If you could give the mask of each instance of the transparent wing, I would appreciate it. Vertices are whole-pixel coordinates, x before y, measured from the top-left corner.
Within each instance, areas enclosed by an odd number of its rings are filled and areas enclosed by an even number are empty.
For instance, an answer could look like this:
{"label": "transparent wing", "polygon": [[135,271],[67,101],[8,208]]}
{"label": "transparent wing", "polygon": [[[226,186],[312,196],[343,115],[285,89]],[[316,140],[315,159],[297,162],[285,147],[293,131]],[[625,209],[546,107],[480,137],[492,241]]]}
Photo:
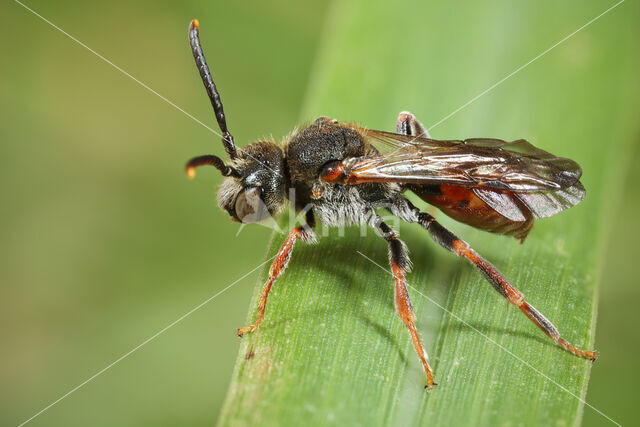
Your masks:
{"label": "transparent wing", "polygon": [[532,214],[534,218],[544,218],[552,216],[568,208],[576,205],[583,200],[585,194],[585,190],[582,183],[578,182],[572,186],[564,189],[554,191],[527,193],[502,193],[494,191],[477,188],[472,190],[475,194],[492,208],[505,217],[513,221],[518,222],[525,221],[528,213]]}
{"label": "transparent wing", "polygon": [[353,158],[343,161],[350,183],[377,182],[393,182],[422,185],[433,184],[449,184],[472,188],[484,188],[494,190],[531,193],[560,190],[574,186],[578,181],[582,172],[580,166],[572,160],[558,157],[535,147],[525,140],[519,140],[511,142],[495,139],[437,140],[408,136],[380,131],[364,130],[364,135],[373,145],[382,144],[390,148],[386,154],[367,158]]}

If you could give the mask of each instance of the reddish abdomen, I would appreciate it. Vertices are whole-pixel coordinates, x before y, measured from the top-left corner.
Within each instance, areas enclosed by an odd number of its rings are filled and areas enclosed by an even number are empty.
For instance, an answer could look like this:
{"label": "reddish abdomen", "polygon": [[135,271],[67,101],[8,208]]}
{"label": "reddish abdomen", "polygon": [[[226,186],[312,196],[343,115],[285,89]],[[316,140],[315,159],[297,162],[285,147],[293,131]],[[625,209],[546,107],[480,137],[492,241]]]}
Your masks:
{"label": "reddish abdomen", "polygon": [[[533,216],[529,214],[528,210],[524,209],[528,214],[525,221],[516,222],[504,217],[475,195],[471,189],[450,185],[440,185],[438,194],[434,194],[433,187],[429,189],[417,186],[411,188],[419,197],[428,203],[439,208],[443,212],[455,220],[486,231],[513,236],[522,242],[533,225]],[[522,204],[514,198],[515,203]]]}

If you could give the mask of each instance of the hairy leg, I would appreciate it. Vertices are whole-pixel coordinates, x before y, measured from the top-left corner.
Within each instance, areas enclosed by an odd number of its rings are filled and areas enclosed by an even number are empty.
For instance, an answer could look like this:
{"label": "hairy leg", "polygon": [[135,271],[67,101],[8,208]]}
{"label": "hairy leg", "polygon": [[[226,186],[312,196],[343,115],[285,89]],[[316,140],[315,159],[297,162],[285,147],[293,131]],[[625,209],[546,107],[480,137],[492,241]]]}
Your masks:
{"label": "hairy leg", "polygon": [[525,300],[524,295],[507,280],[496,268],[483,258],[466,243],[441,225],[429,214],[421,212],[415,209],[415,221],[428,231],[432,238],[445,248],[459,256],[468,260],[479,270],[490,284],[505,298],[512,304],[516,306],[537,326],[551,339],[573,354],[582,357],[595,361],[598,355],[593,351],[582,350],[576,347],[560,336],[559,331],[549,320]]}
{"label": "hairy leg", "polygon": [[419,137],[431,138],[428,131],[426,129],[417,119],[412,113],[406,111],[402,111],[399,115],[396,122],[396,133],[405,135],[409,135]]}
{"label": "hairy leg", "polygon": [[385,238],[389,245],[389,259],[395,284],[395,306],[399,316],[409,331],[416,352],[422,364],[427,377],[426,388],[431,389],[435,384],[432,370],[428,362],[428,355],[422,344],[415,325],[416,319],[407,289],[405,274],[410,267],[410,262],[405,244],[400,240],[392,229],[378,217],[375,217],[374,226],[381,236]]}
{"label": "hairy leg", "polygon": [[256,321],[253,325],[238,329],[237,334],[240,337],[249,332],[251,332],[258,328],[264,317],[268,295],[274,283],[281,274],[285,270],[292,253],[295,242],[300,239],[306,242],[314,242],[315,236],[311,229],[313,226],[313,215],[312,211],[307,211],[307,226],[300,226],[291,230],[277,254],[269,270],[269,276],[263,288],[257,309],[258,313]]}

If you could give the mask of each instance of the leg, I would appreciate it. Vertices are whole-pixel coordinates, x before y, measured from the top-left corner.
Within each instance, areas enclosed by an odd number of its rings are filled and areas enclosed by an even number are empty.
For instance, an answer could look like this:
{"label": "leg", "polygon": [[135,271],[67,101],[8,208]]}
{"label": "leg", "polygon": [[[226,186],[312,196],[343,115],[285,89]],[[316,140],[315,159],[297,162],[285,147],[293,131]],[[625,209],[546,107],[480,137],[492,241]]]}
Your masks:
{"label": "leg", "polygon": [[293,229],[286,238],[275,258],[270,268],[268,279],[264,286],[258,306],[258,313],[256,321],[253,325],[237,329],[237,336],[242,337],[245,333],[254,331],[260,324],[264,317],[268,295],[273,285],[277,279],[286,268],[292,252],[295,243],[299,238],[306,242],[311,242],[316,238],[311,228],[313,225],[313,214],[311,210],[307,212],[307,226],[300,226]]}
{"label": "leg", "polygon": [[410,260],[409,260],[406,247],[402,241],[398,239],[396,233],[386,224],[380,218],[376,216],[374,225],[377,231],[386,239],[389,244],[389,257],[395,284],[395,306],[398,314],[403,322],[409,330],[415,350],[422,364],[427,377],[426,388],[430,390],[436,383],[434,382],[432,370],[428,362],[428,354],[424,349],[415,326],[416,317],[413,310],[406,284],[405,273],[410,267]]}
{"label": "leg", "polygon": [[595,361],[597,357],[596,352],[582,350],[577,348],[561,337],[555,326],[531,305],[525,301],[524,295],[517,289],[493,266],[474,251],[468,244],[457,237],[441,225],[429,214],[419,212],[416,208],[417,222],[424,227],[439,244],[457,255],[470,261],[483,275],[496,290],[512,304],[516,306],[537,326],[549,337],[567,350],[575,355]]}
{"label": "leg", "polygon": [[428,132],[412,113],[406,111],[402,111],[399,115],[396,122],[396,133],[405,135],[409,135],[419,137],[431,138]]}

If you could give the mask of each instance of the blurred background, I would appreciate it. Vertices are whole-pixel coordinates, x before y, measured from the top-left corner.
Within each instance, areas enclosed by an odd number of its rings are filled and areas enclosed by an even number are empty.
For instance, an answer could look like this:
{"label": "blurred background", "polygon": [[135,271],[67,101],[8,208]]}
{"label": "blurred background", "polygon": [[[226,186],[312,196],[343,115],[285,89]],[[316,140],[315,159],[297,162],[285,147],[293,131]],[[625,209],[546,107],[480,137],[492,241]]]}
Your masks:
{"label": "blurred background", "polygon": [[[0,69],[0,180],[2,203],[0,207],[0,425],[18,425],[238,279],[238,283],[31,421],[35,425],[211,425],[218,418],[239,346],[234,330],[243,324],[258,271],[245,275],[263,261],[270,230],[256,226],[239,230],[215,205],[215,190],[221,179],[215,170],[203,170],[196,181],[187,181],[181,168],[192,155],[223,152],[217,136],[18,4],[10,0],[0,5],[2,65]],[[318,51],[322,45],[328,11],[341,12],[322,3],[251,2],[96,2],[30,0],[24,4],[202,122],[217,129],[188,46],[186,29],[191,18],[199,17],[204,48],[220,88],[232,131],[239,146],[263,136],[281,137],[306,118],[304,104]],[[635,315],[640,267],[636,259],[638,230],[636,208],[640,209],[639,123],[619,172],[623,198],[612,197],[607,242],[603,249],[596,345],[602,355],[592,371],[587,402],[624,424],[634,422],[639,378],[635,363],[640,346]],[[632,38],[632,31],[615,23],[625,14],[639,15],[637,7],[629,2],[601,19],[607,28]],[[614,3],[593,2],[586,12],[575,2],[577,18],[567,25],[566,34]],[[585,43],[569,41],[562,48],[562,53],[580,62],[585,54]],[[584,425],[599,425],[603,419],[586,408]],[[614,95],[607,105],[594,106],[594,112],[619,106]],[[444,95],[454,81],[435,82]],[[457,21],[454,9],[447,15],[427,18]],[[603,80],[615,74],[616,64],[603,71]],[[487,77],[487,86],[513,69],[506,69],[502,75]],[[618,45],[596,46],[615,54]],[[362,120],[355,111],[343,120]],[[481,87],[468,94],[466,100],[487,87]],[[553,2],[543,2],[537,7],[550,8]],[[395,118],[391,115],[387,128],[391,131]],[[539,52],[550,45],[540,42]]]}

